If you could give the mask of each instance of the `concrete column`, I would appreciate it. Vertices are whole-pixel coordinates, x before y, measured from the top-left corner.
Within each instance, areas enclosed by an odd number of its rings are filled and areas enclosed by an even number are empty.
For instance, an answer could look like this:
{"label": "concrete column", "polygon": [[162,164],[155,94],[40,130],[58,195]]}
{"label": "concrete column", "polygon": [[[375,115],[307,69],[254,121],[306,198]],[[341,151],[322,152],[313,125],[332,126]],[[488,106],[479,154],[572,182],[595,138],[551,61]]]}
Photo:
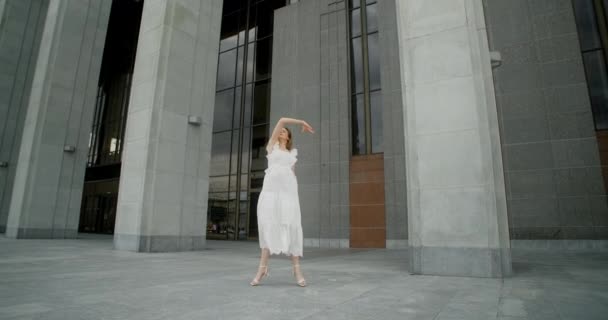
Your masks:
{"label": "concrete column", "polygon": [[[144,5],[132,86],[125,138],[125,152],[123,156],[114,240],[115,247],[120,250],[152,252],[163,251],[179,251],[203,249],[205,244],[209,168],[217,67],[222,9],[222,0],[201,0],[197,1],[175,0],[145,0]],[[200,124],[189,124],[190,116],[200,120]]]}
{"label": "concrete column", "polygon": [[29,97],[38,55],[38,50],[48,7],[48,1],[22,1],[16,0],[6,1],[2,0],[0,4],[0,164],[0,232],[5,232],[6,227],[21,139]]}
{"label": "concrete column", "polygon": [[[111,1],[51,0],[48,5],[31,90],[28,101],[9,212],[6,235],[15,238],[56,238],[75,237],[77,233],[80,206],[90,131],[105,37]],[[72,147],[69,152],[63,151],[66,146]]]}
{"label": "concrete column", "polygon": [[507,216],[502,161],[495,101],[482,0],[397,0],[397,10],[404,113],[410,260],[410,272],[421,274],[491,277],[500,277],[510,274],[511,268]]}

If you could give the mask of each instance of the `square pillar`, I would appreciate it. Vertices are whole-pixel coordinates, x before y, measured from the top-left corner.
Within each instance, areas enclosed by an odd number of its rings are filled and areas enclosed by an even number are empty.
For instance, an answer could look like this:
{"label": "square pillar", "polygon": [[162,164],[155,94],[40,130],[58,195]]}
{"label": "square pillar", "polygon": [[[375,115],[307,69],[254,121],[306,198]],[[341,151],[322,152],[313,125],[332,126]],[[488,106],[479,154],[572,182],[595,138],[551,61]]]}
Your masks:
{"label": "square pillar", "polygon": [[148,252],[186,251],[203,249],[205,244],[209,169],[218,55],[223,0],[201,0],[197,1],[175,0],[146,0],[144,4],[134,71],[125,136],[125,147],[122,163],[114,240],[115,249]]}
{"label": "square pillar", "polygon": [[401,0],[396,2],[401,66],[407,185],[410,271],[416,274],[486,277],[502,277],[511,273],[511,265],[503,168],[493,83],[482,0]]}

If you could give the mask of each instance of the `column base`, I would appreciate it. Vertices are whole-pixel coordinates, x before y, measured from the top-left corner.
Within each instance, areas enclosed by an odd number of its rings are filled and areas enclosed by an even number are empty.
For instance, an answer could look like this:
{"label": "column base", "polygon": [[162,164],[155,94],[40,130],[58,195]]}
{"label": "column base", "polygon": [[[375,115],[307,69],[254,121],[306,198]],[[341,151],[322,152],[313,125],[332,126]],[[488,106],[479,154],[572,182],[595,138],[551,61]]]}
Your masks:
{"label": "column base", "polygon": [[490,278],[500,278],[512,275],[510,248],[469,248],[447,247],[417,247],[409,246],[409,258],[410,272],[414,274],[451,276],[479,277]]}
{"label": "column base", "polygon": [[114,248],[118,250],[141,252],[170,252],[193,251],[204,250],[206,245],[206,236],[146,236],[122,234],[114,234]]}

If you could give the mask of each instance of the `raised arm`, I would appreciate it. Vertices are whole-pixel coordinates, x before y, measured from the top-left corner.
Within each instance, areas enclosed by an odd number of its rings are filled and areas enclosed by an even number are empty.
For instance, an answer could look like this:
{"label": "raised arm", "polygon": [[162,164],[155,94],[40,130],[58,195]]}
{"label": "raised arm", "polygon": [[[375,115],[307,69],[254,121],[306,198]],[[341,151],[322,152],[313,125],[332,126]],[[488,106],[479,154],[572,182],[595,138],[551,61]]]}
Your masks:
{"label": "raised arm", "polygon": [[279,119],[279,120],[275,126],[272,133],[267,145],[266,148],[269,153],[272,149],[272,146],[277,142],[279,134],[281,130],[285,125],[289,124],[302,125],[302,132],[306,131],[314,134],[314,131],[310,125],[305,121],[291,118],[286,118],[284,117]]}

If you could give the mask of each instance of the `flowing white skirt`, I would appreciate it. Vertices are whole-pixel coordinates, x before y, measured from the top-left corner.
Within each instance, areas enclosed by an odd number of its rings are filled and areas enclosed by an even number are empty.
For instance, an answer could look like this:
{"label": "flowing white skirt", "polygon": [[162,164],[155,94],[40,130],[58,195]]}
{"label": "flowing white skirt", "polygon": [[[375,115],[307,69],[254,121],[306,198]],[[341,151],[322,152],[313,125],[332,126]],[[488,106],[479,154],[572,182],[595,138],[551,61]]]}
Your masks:
{"label": "flowing white skirt", "polygon": [[262,189],[258,201],[257,210],[258,222],[259,240],[260,248],[268,248],[271,254],[284,254],[290,256],[303,256],[303,236],[301,224],[301,216],[296,177],[288,166],[274,166],[267,169]]}

